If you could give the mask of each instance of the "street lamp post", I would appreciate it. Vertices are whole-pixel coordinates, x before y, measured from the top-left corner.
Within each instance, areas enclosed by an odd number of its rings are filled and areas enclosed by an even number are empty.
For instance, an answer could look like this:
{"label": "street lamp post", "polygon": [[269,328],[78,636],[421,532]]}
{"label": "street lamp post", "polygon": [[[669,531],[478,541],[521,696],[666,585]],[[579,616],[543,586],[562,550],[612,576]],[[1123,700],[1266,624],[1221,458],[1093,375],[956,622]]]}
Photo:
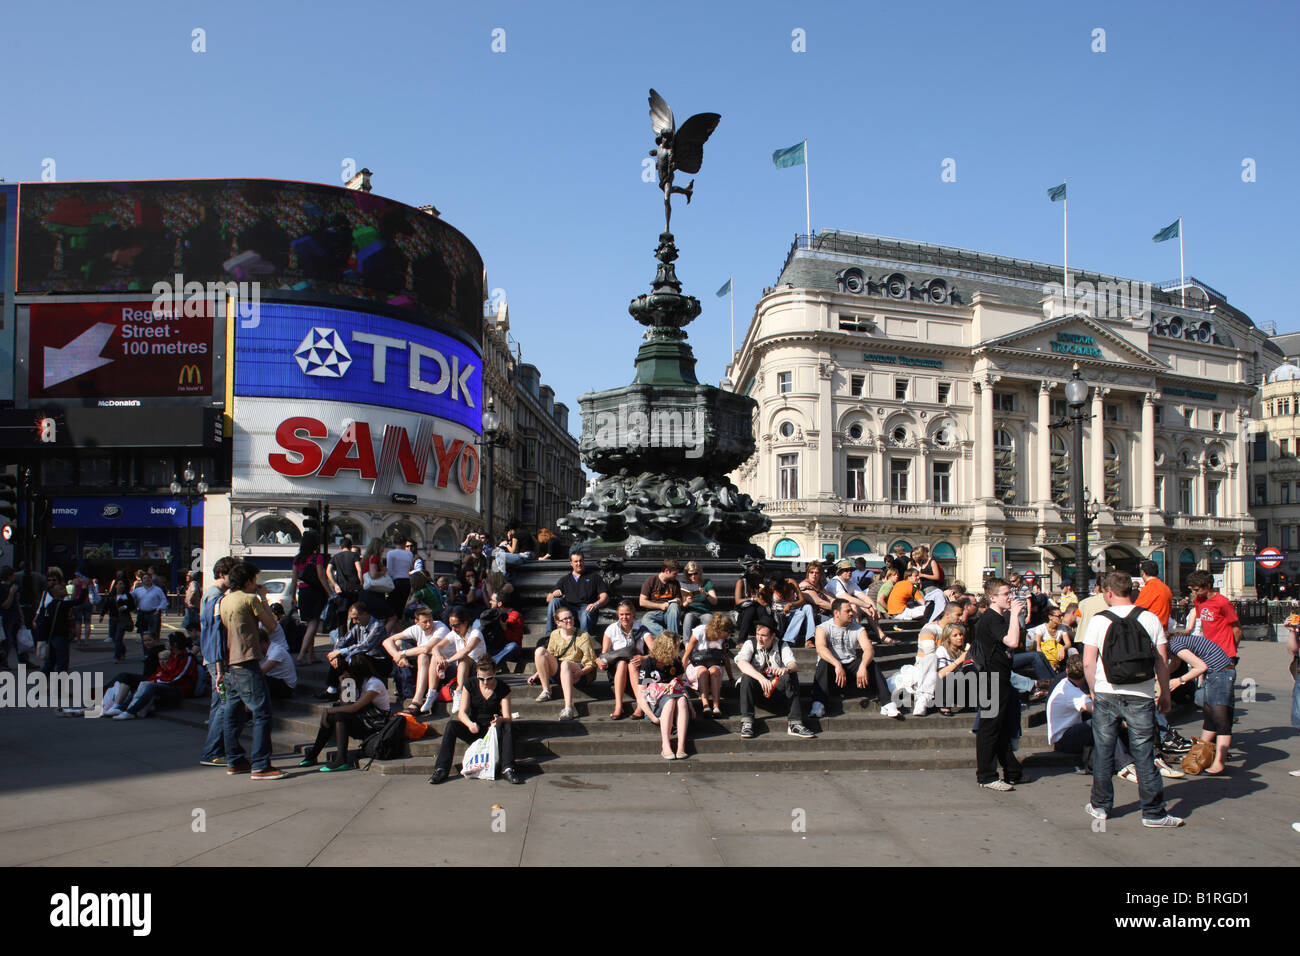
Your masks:
{"label": "street lamp post", "polygon": [[497,443],[500,424],[500,419],[494,408],[494,400],[489,398],[482,419],[482,442],[486,451],[486,465],[484,480],[486,491],[485,516],[486,522],[486,536],[490,547],[495,541],[492,525],[493,516],[494,466],[494,448]]}
{"label": "street lamp post", "polygon": [[1089,387],[1081,378],[1076,365],[1072,378],[1065,384],[1065,395],[1069,410],[1069,417],[1073,427],[1072,440],[1072,491],[1075,525],[1075,548],[1074,591],[1082,599],[1087,593],[1088,565],[1087,530],[1088,522],[1083,481],[1083,427],[1085,419],[1084,408],[1088,398]]}
{"label": "street lamp post", "polygon": [[187,510],[186,543],[185,571],[190,570],[192,561],[192,509],[199,499],[207,494],[209,486],[202,474],[196,475],[191,462],[187,461],[181,476],[175,476],[170,488],[172,495],[182,496]]}

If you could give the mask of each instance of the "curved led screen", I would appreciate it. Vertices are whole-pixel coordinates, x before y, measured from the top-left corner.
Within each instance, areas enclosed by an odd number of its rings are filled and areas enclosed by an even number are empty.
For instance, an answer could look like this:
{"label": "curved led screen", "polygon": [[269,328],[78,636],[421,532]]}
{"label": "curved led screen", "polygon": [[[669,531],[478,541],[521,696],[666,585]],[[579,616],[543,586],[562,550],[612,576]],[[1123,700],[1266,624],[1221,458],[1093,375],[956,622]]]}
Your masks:
{"label": "curved led screen", "polygon": [[158,281],[259,283],[263,297],[281,291],[366,299],[440,320],[481,342],[483,301],[481,256],[467,238],[444,221],[414,208],[370,193],[310,183],[242,179],[79,183],[25,183],[20,188],[17,292],[28,294],[56,292],[149,292]]}

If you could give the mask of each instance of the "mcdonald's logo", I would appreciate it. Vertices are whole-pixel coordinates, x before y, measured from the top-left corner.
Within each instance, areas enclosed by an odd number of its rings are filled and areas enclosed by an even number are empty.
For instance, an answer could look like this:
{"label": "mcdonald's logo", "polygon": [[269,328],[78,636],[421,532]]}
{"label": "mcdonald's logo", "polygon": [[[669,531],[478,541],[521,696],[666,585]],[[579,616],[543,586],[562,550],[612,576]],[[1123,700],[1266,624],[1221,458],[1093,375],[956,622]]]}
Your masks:
{"label": "mcdonald's logo", "polygon": [[182,367],[178,376],[178,385],[191,385],[195,384],[202,385],[202,374],[198,366],[191,363]]}

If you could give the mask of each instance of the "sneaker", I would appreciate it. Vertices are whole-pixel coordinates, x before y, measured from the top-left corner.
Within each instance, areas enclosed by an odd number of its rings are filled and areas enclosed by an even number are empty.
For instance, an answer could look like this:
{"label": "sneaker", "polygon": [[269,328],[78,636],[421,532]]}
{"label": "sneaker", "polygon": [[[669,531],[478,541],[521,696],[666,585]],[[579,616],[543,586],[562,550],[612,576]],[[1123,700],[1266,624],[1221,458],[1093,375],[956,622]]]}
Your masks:
{"label": "sneaker", "polygon": [[750,739],[754,737],[754,733],[753,722],[749,720],[742,720],[741,724],[740,735],[741,739]]}
{"label": "sneaker", "polygon": [[227,770],[228,775],[235,775],[249,773],[252,769],[249,761],[245,759],[241,759],[232,764],[228,765]]}
{"label": "sneaker", "polygon": [[559,718],[562,720],[578,719],[578,713],[574,707],[565,707],[560,711]]}
{"label": "sneaker", "polygon": [[925,716],[928,710],[926,703],[923,701],[918,699],[912,711],[912,716]]}
{"label": "sneaker", "polygon": [[117,720],[136,719],[136,715],[131,713],[128,711],[122,711],[115,714],[112,719]]}
{"label": "sneaker", "polygon": [[548,689],[540,692],[536,699],[539,702],[551,701],[552,697],[551,691]]}
{"label": "sneaker", "polygon": [[1167,753],[1178,755],[1184,754],[1190,750],[1193,745],[1193,742],[1183,737],[1175,731],[1172,730],[1161,738],[1160,744],[1160,748]]}
{"label": "sneaker", "polygon": [[999,779],[989,782],[980,784],[981,787],[999,792],[1005,792],[1012,791],[1016,788],[1011,784]]}
{"label": "sneaker", "polygon": [[1293,822],[1291,826],[1295,831],[1300,832],[1300,822]]}
{"label": "sneaker", "polygon": [[269,766],[263,770],[255,770],[250,773],[250,779],[255,780],[278,780],[285,776],[284,772],[274,767]]}
{"label": "sneaker", "polygon": [[449,775],[447,770],[441,768],[437,768],[428,779],[428,783],[432,785],[437,785],[446,781]]}
{"label": "sneaker", "polygon": [[438,698],[436,692],[431,691],[426,695],[426,699],[420,709],[420,714],[431,714],[434,706]]}
{"label": "sneaker", "polygon": [[320,767],[318,772],[342,772],[351,770],[353,766],[349,763],[341,762],[333,762]]}
{"label": "sneaker", "polygon": [[1155,758],[1154,763],[1162,777],[1175,779],[1182,778],[1186,775],[1182,770],[1170,766],[1161,758]]}
{"label": "sneaker", "polygon": [[1085,812],[1095,819],[1102,820],[1108,819],[1108,811],[1094,807],[1091,803],[1087,803],[1084,808]]}
{"label": "sneaker", "polygon": [[1144,817],[1142,820],[1142,826],[1152,828],[1175,828],[1184,825],[1185,821],[1181,818],[1166,814],[1163,818],[1148,819]]}
{"label": "sneaker", "polygon": [[891,701],[881,707],[880,712],[882,716],[898,719],[902,719],[902,714],[896,704]]}
{"label": "sneaker", "polygon": [[810,717],[817,719],[822,719],[825,715],[825,708],[822,702],[818,701],[813,703],[810,710]]}
{"label": "sneaker", "polygon": [[509,783],[513,785],[521,785],[524,781],[515,768],[509,767],[502,771],[502,777]]}
{"label": "sneaker", "polygon": [[1138,779],[1134,764],[1129,764],[1120,770],[1116,775],[1121,779],[1132,784],[1138,784]]}
{"label": "sneaker", "polygon": [[209,759],[201,759],[199,763],[203,766],[220,767],[224,767],[228,766],[228,762],[224,755]]}
{"label": "sneaker", "polygon": [[459,713],[460,708],[461,694],[462,693],[459,689],[453,692],[451,704],[451,712],[454,714]]}
{"label": "sneaker", "polygon": [[800,723],[789,723],[787,729],[787,735],[804,738],[815,738],[816,734]]}

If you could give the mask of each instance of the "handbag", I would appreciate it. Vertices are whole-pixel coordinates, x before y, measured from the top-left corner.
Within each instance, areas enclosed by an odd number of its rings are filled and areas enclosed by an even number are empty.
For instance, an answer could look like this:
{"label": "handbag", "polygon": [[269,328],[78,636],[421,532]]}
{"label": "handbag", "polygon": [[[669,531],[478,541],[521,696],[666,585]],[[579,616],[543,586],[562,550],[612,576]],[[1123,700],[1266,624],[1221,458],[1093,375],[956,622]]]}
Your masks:
{"label": "handbag", "polygon": [[395,584],[391,576],[386,573],[376,578],[367,573],[365,577],[364,589],[373,591],[383,594],[390,594],[395,588]]}
{"label": "handbag", "polygon": [[725,663],[726,657],[724,650],[712,649],[706,649],[704,650],[697,650],[692,653],[690,660],[691,664],[704,667],[719,666]]}
{"label": "handbag", "polygon": [[18,629],[16,636],[17,650],[17,654],[31,654],[36,648],[35,642],[31,630],[24,625]]}
{"label": "handbag", "polygon": [[1215,744],[1207,741],[1197,741],[1182,759],[1181,768],[1185,773],[1192,775],[1198,775],[1213,762],[1215,754]]}
{"label": "handbag", "polygon": [[599,656],[598,660],[608,666],[619,661],[630,661],[635,655],[636,648],[634,642],[630,642],[621,648]]}

